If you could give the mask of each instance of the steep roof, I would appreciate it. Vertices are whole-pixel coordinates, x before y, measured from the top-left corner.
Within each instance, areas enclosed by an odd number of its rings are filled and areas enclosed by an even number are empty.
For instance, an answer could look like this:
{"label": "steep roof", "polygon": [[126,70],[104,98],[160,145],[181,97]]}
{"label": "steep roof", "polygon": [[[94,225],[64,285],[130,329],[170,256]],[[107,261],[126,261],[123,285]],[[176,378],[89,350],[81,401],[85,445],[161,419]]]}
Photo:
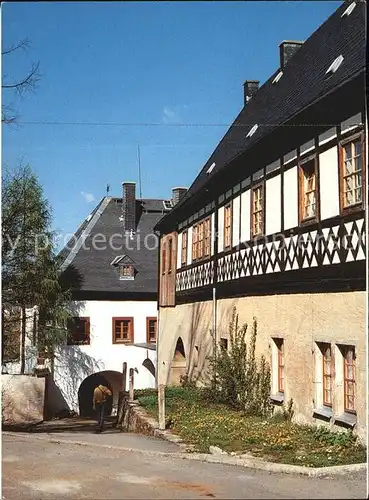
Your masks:
{"label": "steep roof", "polygon": [[[281,124],[285,124],[299,113],[340,86],[356,77],[360,73],[364,71],[365,65],[365,2],[356,0],[356,5],[350,15],[342,17],[349,4],[345,2],[312,34],[291,58],[283,70],[283,75],[277,83],[272,83],[280,68],[265,82],[244,107],[217,146],[190,187],[186,194],[170,213],[163,218],[158,227],[167,219],[174,220],[178,212],[187,205],[190,199],[196,197],[207,184],[221,171],[231,167],[230,163],[242,154],[251,149],[263,138],[273,133]],[[326,72],[335,59],[341,55],[343,56],[343,61],[338,70],[329,77]],[[250,137],[246,137],[254,125],[258,125],[256,132]],[[244,175],[249,175],[248,169],[245,165]],[[215,162],[210,174],[206,172]]]}
{"label": "steep roof", "polygon": [[[66,246],[59,254],[63,260],[62,268],[66,269],[69,265],[76,269],[82,278],[81,292],[91,292],[129,294],[150,294],[157,293],[157,268],[158,256],[157,241],[154,235],[154,225],[162,218],[164,211],[163,200],[156,200],[146,199],[136,200],[136,216],[137,226],[136,233],[132,239],[125,237],[120,218],[122,214],[122,198],[104,197],[91,214],[81,225]],[[136,274],[134,280],[120,280],[115,267],[111,264],[115,258],[122,255],[128,256],[135,264]]]}

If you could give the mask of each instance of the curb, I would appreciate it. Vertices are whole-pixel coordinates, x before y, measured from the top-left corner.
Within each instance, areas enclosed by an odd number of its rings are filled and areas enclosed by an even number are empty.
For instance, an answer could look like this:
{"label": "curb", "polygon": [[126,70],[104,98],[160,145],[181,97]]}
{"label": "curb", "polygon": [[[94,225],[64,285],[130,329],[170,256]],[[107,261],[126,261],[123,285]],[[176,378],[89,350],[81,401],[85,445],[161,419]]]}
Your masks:
{"label": "curb", "polygon": [[[367,471],[367,464],[365,463],[313,468],[295,465],[284,464],[264,461],[257,458],[239,458],[227,455],[218,455],[195,453],[173,452],[165,452],[149,450],[145,450],[90,442],[58,439],[50,436],[42,436],[22,434],[25,438],[31,439],[48,441],[49,443],[97,447],[121,451],[138,453],[143,455],[167,457],[227,465],[260,470],[272,473],[277,473],[301,475],[318,478],[353,474]],[[3,432],[2,435],[19,436],[21,433]]]}
{"label": "curb", "polygon": [[55,444],[68,444],[81,446],[94,447],[109,449],[127,452],[132,452],[145,455],[158,456],[167,456],[179,458],[183,458],[183,454],[176,452],[165,452],[133,448],[91,442],[74,440],[59,439],[47,433],[42,436],[32,433],[33,434],[28,434],[17,432],[2,432],[2,435],[18,437],[21,436],[27,439],[31,439],[45,441]]}

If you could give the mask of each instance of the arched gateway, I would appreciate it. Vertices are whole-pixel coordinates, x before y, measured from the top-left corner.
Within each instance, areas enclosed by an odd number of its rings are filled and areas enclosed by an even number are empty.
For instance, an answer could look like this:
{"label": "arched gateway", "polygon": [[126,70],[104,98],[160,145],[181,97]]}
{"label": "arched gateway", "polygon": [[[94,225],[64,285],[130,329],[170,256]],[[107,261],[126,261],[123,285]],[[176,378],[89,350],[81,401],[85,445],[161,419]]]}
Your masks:
{"label": "arched gateway", "polygon": [[180,385],[181,379],[186,373],[186,361],[184,345],[182,340],[180,336],[177,341],[176,347],[174,353],[173,359],[171,364],[171,368],[169,374],[168,385],[176,386]]}
{"label": "arched gateway", "polygon": [[121,391],[123,379],[123,374],[115,371],[103,371],[91,375],[84,379],[79,388],[78,392],[79,414],[84,417],[90,417],[94,415],[93,404],[93,391],[97,385],[102,384],[109,388],[112,392],[112,396],[108,398],[106,406],[106,415],[111,415],[113,408],[117,406],[118,402],[119,392]]}

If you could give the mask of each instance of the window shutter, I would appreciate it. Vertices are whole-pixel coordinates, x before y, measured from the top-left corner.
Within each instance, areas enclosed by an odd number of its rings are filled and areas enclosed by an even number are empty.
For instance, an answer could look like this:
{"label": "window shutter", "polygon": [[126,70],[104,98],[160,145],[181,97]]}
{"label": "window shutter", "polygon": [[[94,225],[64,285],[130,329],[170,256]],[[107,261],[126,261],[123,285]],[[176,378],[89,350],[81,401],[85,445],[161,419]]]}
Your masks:
{"label": "window shutter", "polygon": [[173,233],[170,235],[171,241],[171,253],[169,257],[171,260],[171,265],[172,273],[168,277],[168,287],[167,306],[175,306],[175,294],[176,272],[176,265],[175,265],[177,253],[177,233]]}

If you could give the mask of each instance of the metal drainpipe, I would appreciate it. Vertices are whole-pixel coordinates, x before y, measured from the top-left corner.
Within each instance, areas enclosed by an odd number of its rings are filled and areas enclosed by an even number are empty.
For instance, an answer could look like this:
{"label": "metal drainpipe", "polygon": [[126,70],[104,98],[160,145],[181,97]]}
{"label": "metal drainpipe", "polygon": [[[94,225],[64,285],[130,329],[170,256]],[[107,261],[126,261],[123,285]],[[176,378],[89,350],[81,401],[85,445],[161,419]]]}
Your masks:
{"label": "metal drainpipe", "polygon": [[160,269],[161,261],[161,253],[160,249],[161,239],[161,231],[154,231],[158,239],[158,253],[157,284],[157,328],[156,351],[156,366],[155,387],[157,390],[158,386],[158,380],[159,358],[159,347],[160,337],[159,333],[160,329],[160,291],[161,285],[160,281],[161,275]]}
{"label": "metal drainpipe", "polygon": [[217,342],[217,307],[216,290],[216,286],[213,286],[213,323],[212,327],[213,331],[213,345],[214,353],[216,352]]}
{"label": "metal drainpipe", "polygon": [[217,347],[217,291],[216,287],[217,283],[217,269],[218,247],[218,201],[216,197],[215,201],[214,222],[214,244],[213,267],[213,327],[214,349],[214,353]]}

